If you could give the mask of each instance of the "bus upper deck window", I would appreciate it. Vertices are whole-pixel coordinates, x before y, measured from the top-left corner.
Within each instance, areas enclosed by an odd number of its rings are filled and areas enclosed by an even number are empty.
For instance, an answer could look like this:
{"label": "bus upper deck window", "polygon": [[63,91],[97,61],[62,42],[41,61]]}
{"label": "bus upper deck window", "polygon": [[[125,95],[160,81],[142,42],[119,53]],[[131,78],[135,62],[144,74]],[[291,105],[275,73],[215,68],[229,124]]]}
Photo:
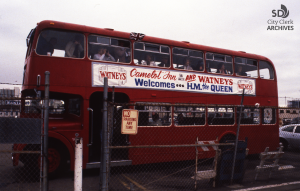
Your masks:
{"label": "bus upper deck window", "polygon": [[274,70],[270,63],[269,63],[265,61],[260,61],[259,64],[259,68],[260,78],[267,79],[274,79]]}
{"label": "bus upper deck window", "polygon": [[173,67],[177,69],[181,69],[195,71],[204,71],[203,58],[203,53],[200,51],[187,49],[179,48],[173,48]]}
{"label": "bus upper deck window", "polygon": [[105,61],[111,62],[115,62],[130,63],[131,59],[130,47],[131,45],[130,41],[126,40],[107,37],[105,37],[94,35],[89,35],[88,40],[88,55],[90,59]]}
{"label": "bus upper deck window", "polygon": [[134,63],[138,65],[149,66],[159,67],[163,67],[165,68],[170,67],[170,48],[167,46],[160,45],[140,42],[135,42],[134,45]]}
{"label": "bus upper deck window", "polygon": [[80,33],[71,32],[65,31],[60,31],[51,29],[47,29],[47,30],[42,31],[39,37],[36,49],[36,53],[40,55],[53,56],[61,57],[82,58],[84,57],[84,35]]}
{"label": "bus upper deck window", "polygon": [[237,76],[241,76],[257,78],[258,75],[257,62],[256,60],[249,59],[245,58],[235,57],[235,72]]}
{"label": "bus upper deck window", "polygon": [[231,75],[233,74],[232,59],[232,58],[233,57],[224,55],[212,53],[206,53],[206,67],[208,72],[214,73],[227,74]]}

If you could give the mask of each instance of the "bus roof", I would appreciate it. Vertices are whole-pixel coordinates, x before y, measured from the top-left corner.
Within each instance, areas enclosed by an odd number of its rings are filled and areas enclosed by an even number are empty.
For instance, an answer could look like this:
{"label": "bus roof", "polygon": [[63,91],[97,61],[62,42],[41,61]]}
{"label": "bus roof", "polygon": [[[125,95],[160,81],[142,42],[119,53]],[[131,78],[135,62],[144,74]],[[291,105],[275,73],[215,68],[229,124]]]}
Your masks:
{"label": "bus roof", "polygon": [[[230,55],[232,55],[236,57],[242,57],[255,59],[268,61],[269,62],[273,64],[271,60],[266,57],[259,55],[243,52],[245,51],[236,51],[225,49],[207,46],[203,45],[195,44],[185,41],[179,41],[153,37],[145,35],[145,36],[142,41],[145,42],[161,44],[172,46],[174,46],[184,48],[201,50],[203,51],[223,54]],[[113,36],[115,37],[129,39],[130,37],[130,33],[128,32],[115,31],[114,29],[103,28],[89,27],[91,26],[82,25],[67,23],[56,21],[49,20],[45,20],[38,23],[37,24],[37,30],[42,30],[46,28],[55,28],[69,30],[74,31],[78,31],[86,33],[96,34],[100,34],[106,36]]]}

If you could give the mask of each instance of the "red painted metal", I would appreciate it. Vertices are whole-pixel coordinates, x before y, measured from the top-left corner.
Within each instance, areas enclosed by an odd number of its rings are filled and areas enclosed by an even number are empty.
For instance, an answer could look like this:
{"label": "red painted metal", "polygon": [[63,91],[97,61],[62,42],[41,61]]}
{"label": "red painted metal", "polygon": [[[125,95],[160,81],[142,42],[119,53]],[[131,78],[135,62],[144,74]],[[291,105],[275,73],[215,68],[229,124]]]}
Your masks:
{"label": "red painted metal", "polygon": [[[75,133],[79,133],[84,141],[84,145],[89,144],[89,114],[86,108],[89,107],[89,98],[95,92],[103,92],[103,87],[91,87],[92,81],[91,60],[86,56],[82,59],[74,59],[59,57],[54,57],[40,56],[35,53],[35,47],[40,32],[45,29],[50,28],[64,30],[82,32],[87,40],[89,34],[96,34],[129,40],[130,33],[60,22],[56,21],[42,21],[37,25],[33,43],[33,47],[30,54],[25,61],[26,69],[23,87],[23,92],[35,89],[43,91],[43,86],[36,87],[36,76],[41,74],[41,84],[44,84],[44,72],[49,70],[51,75],[50,82],[50,91],[63,93],[80,95],[84,102],[81,116],[76,118],[76,122],[53,123],[50,119],[49,130],[49,136],[57,138],[66,145],[70,153],[71,159],[71,168],[73,167],[74,155],[73,140]],[[238,124],[228,126],[210,126],[207,124],[200,127],[176,127],[172,125],[169,127],[158,128],[140,127],[138,135],[128,137],[132,145],[193,144],[198,136],[200,140],[212,140],[219,136],[219,140],[228,133],[234,135]],[[132,103],[137,102],[147,102],[183,103],[240,105],[240,96],[234,95],[219,95],[157,90],[146,90],[122,88],[116,88],[115,93],[123,93],[127,95]],[[136,164],[173,161],[190,159],[194,159],[194,149],[178,148],[160,148],[159,152],[148,149],[133,149],[129,150],[129,158]],[[256,132],[261,132],[263,125],[242,125],[240,131],[240,139],[247,137],[252,140],[248,143],[250,150],[250,154],[262,152],[265,146],[262,144],[261,149],[258,145],[263,142],[269,142],[272,149],[275,149],[278,145],[278,115],[276,113],[277,123],[273,125],[264,125],[263,128],[267,135],[258,137]],[[147,42],[167,45],[171,47],[179,47],[200,50],[204,52],[211,52],[258,60],[267,61],[274,67],[272,63],[268,58],[258,55],[218,48],[171,40],[147,36],[143,37],[143,42]],[[274,80],[256,79],[256,96],[247,96],[244,101],[244,105],[254,105],[259,102],[261,106],[267,106],[278,107],[278,102],[277,77],[275,72]],[[84,148],[83,167],[88,161],[88,149]],[[133,61],[129,64],[118,63],[118,64],[135,66]],[[179,136],[169,137],[170,134]],[[170,70],[173,70],[172,65]]]}

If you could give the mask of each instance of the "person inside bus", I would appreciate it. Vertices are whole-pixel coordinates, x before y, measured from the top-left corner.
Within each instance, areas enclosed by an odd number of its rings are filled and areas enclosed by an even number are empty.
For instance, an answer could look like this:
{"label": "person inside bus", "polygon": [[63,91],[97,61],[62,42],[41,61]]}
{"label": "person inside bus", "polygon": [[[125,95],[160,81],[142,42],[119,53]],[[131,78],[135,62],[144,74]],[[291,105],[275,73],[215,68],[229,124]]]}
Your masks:
{"label": "person inside bus", "polygon": [[158,113],[152,113],[152,118],[153,122],[149,125],[154,126],[162,126],[162,122],[160,121]]}
{"label": "person inside bus", "polygon": [[145,58],[146,59],[142,60],[141,65],[156,66],[154,61],[152,61],[152,57],[151,54],[147,54],[146,53]]}
{"label": "person inside bus", "polygon": [[49,40],[49,53],[50,51],[52,56],[53,55],[55,47],[55,46],[57,43],[57,38],[53,37]]}
{"label": "person inside bus", "polygon": [[236,71],[237,75],[242,76],[247,76],[247,73],[244,72],[242,67],[243,66],[239,65],[237,67],[237,73]]}
{"label": "person inside bus", "polygon": [[169,61],[168,63],[169,57],[167,55],[163,55],[161,61],[161,63],[157,65],[160,67],[169,67],[170,65]]}
{"label": "person inside bus", "polygon": [[81,54],[83,51],[84,50],[81,44],[80,43],[81,39],[80,35],[76,35],[73,41],[68,42],[65,49],[65,57],[69,57],[78,58],[82,57]]}
{"label": "person inside bus", "polygon": [[182,113],[179,113],[177,117],[178,125],[183,125],[184,123],[184,117]]}
{"label": "person inside bus", "polygon": [[186,57],[184,60],[184,67],[182,67],[186,70],[193,70],[193,69],[190,65],[191,63],[190,58]]}
{"label": "person inside bus", "polygon": [[130,52],[126,51],[125,44],[125,42],[124,42],[120,40],[121,41],[118,41],[120,47],[116,47],[114,51],[115,60],[118,62],[120,62],[129,63],[130,61]]}
{"label": "person inside bus", "polygon": [[114,57],[110,54],[109,55],[109,51],[107,49],[103,48],[99,48],[98,51],[98,53],[94,55],[93,59],[106,61],[110,61],[115,62],[115,61]]}
{"label": "person inside bus", "polygon": [[224,74],[228,74],[228,72],[225,68],[225,67],[224,63],[219,63],[217,71],[217,73]]}
{"label": "person inside bus", "polygon": [[203,61],[201,60],[200,59],[197,65],[195,70],[202,71],[204,70]]}

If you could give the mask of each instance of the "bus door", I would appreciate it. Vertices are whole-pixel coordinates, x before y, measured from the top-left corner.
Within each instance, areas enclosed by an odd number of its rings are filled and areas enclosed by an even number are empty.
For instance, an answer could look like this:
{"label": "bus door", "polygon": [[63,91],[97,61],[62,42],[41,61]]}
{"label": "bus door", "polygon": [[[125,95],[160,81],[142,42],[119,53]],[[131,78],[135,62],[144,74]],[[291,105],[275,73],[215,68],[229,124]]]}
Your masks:
{"label": "bus door", "polygon": [[[91,128],[91,121],[90,122],[90,128],[89,135],[93,137],[93,144],[89,148],[89,162],[96,162],[100,161],[101,151],[102,132],[103,100],[103,92],[95,92],[90,96],[89,105],[90,108],[93,109],[93,124]],[[128,142],[128,135],[121,135],[121,125],[122,115],[121,115],[123,107],[121,106],[115,106],[113,109],[113,115],[114,117],[112,121],[113,122],[112,129],[111,146],[126,146]],[[111,149],[111,160],[123,160],[128,158],[128,153],[127,149]],[[127,95],[120,93],[115,93],[115,103],[125,103],[129,101],[129,99]],[[109,93],[108,97],[108,101],[112,102],[111,101],[112,93]],[[89,119],[91,120],[91,115]]]}
{"label": "bus door", "polygon": [[102,130],[102,118],[103,112],[102,114],[103,104],[103,93],[101,92],[94,92],[90,97],[89,103],[89,107],[93,110],[93,117],[91,113],[90,112],[90,125],[89,130],[90,140],[93,139],[93,144],[89,146],[89,162],[98,162],[100,161],[101,151],[101,137],[100,137]]}

